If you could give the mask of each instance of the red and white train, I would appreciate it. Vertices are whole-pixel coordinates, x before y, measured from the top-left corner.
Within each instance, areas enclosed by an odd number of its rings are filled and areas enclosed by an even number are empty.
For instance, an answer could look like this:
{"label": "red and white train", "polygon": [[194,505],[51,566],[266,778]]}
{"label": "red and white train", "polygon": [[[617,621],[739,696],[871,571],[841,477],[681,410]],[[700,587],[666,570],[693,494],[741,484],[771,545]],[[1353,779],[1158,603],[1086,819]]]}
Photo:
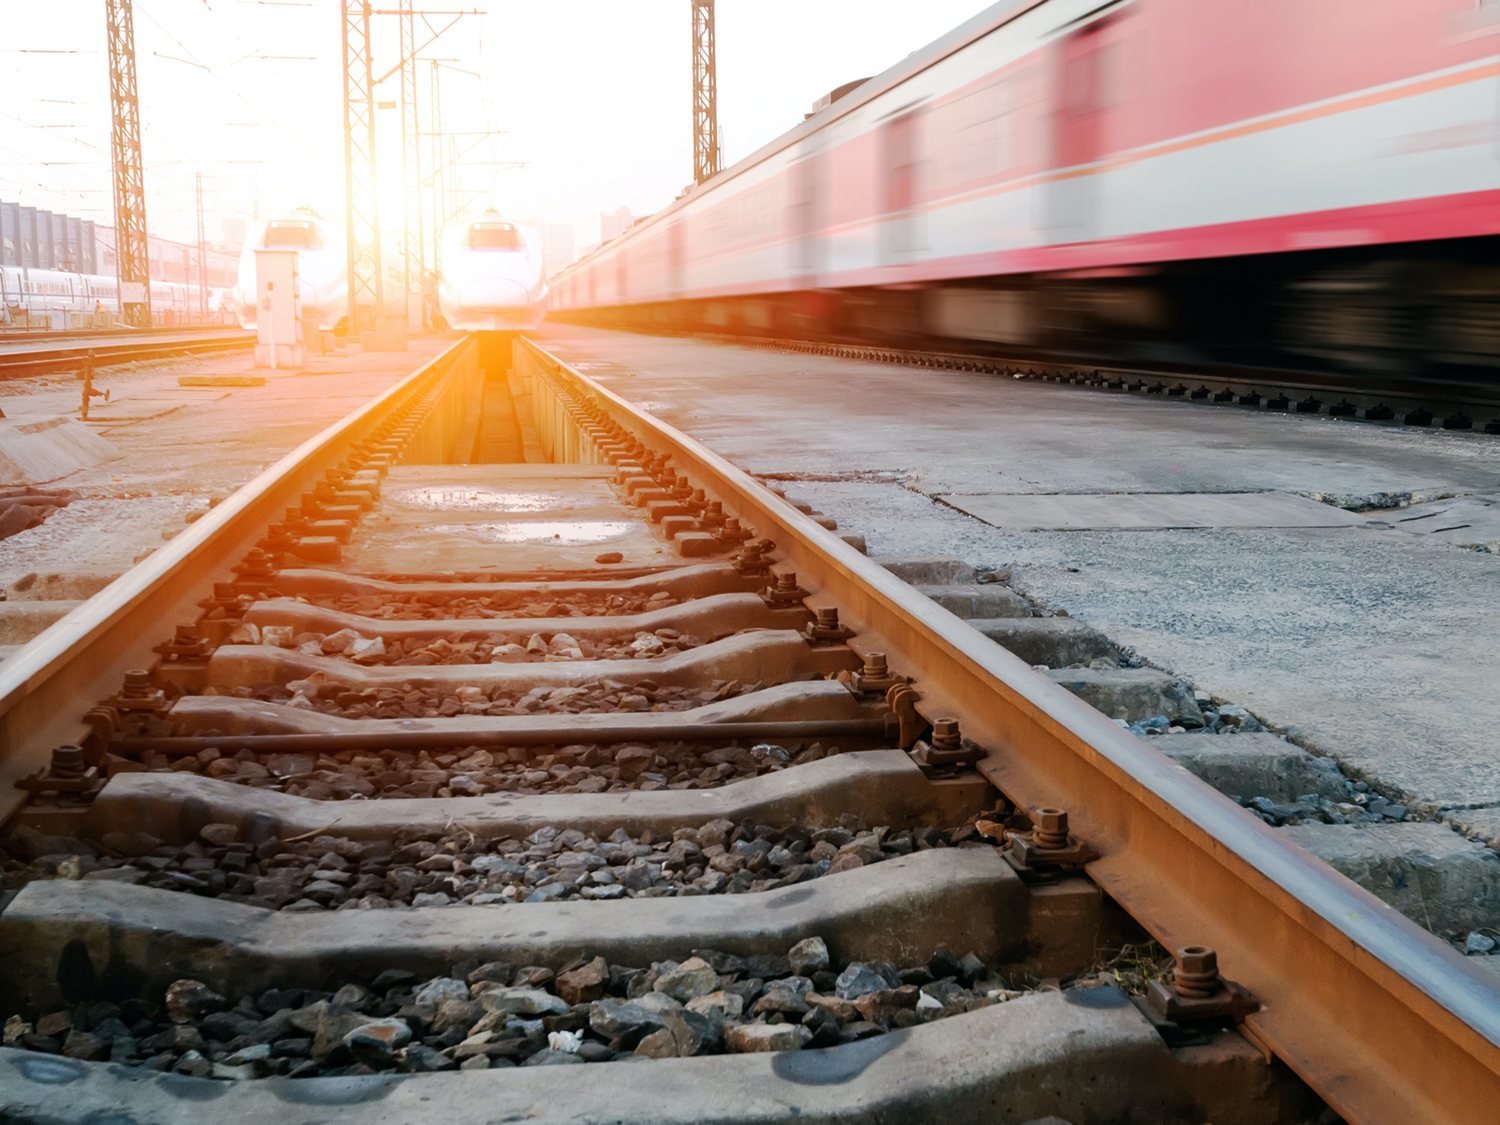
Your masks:
{"label": "red and white train", "polygon": [[560,274],[552,283],[552,310],[656,327],[855,337],[893,342],[943,338],[1012,346],[1107,343],[1115,354],[1266,353],[1386,362],[1404,370],[1420,359],[1477,368],[1500,362],[1500,3],[1477,0],[1007,0],[833,102],[787,133]]}

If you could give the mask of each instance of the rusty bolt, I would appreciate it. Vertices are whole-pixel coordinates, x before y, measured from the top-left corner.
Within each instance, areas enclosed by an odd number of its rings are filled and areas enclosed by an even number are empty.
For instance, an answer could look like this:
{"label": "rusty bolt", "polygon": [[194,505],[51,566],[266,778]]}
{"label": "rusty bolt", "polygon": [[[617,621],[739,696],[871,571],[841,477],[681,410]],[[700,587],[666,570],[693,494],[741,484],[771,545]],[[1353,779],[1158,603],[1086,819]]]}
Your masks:
{"label": "rusty bolt", "polygon": [[140,698],[148,694],[153,690],[150,671],[142,669],[134,669],[125,671],[121,693],[124,698]]}
{"label": "rusty bolt", "polygon": [[940,718],[934,721],[930,745],[937,750],[957,750],[961,747],[962,741],[958,720],[954,718]]}
{"label": "rusty bolt", "polygon": [[870,652],[865,656],[862,671],[863,676],[870,679],[882,680],[888,677],[889,673],[886,654],[882,652]]}
{"label": "rusty bolt", "polygon": [[85,774],[87,767],[83,749],[77,744],[58,745],[52,752],[49,771],[50,775],[55,778],[78,778]]}
{"label": "rusty bolt", "polygon": [[835,630],[839,628],[839,615],[837,607],[823,607],[816,610],[816,620],[818,628]]}
{"label": "rusty bolt", "polygon": [[1175,953],[1175,962],[1173,974],[1173,982],[1178,991],[1185,996],[1211,996],[1221,988],[1216,952],[1212,947],[1194,945],[1180,948]]}
{"label": "rusty bolt", "polygon": [[1067,812],[1061,808],[1051,807],[1043,807],[1035,810],[1031,815],[1034,827],[1033,838],[1038,846],[1048,848],[1062,848],[1067,846],[1069,825]]}

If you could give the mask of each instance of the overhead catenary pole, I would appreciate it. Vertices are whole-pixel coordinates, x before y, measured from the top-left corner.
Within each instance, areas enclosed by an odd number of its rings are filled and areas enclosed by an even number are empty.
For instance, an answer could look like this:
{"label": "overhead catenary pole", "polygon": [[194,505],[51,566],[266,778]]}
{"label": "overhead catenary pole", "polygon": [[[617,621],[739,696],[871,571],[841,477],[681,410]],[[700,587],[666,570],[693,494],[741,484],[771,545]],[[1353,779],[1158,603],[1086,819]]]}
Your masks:
{"label": "overhead catenary pole", "polygon": [[352,333],[370,327],[383,311],[383,293],[375,143],[375,110],[371,47],[372,4],[367,0],[342,0],[342,59],[344,71],[343,128],[345,166],[345,221],[349,328]]}
{"label": "overhead catenary pole", "polygon": [[401,0],[400,35],[401,65],[401,102],[405,220],[403,232],[405,311],[410,323],[414,290],[417,295],[418,317],[425,329],[426,325],[426,302],[421,298],[426,272],[425,237],[421,200],[422,188],[419,119],[417,97],[417,66],[414,18],[414,0]]}
{"label": "overhead catenary pole", "polygon": [[207,266],[206,259],[207,249],[202,172],[195,172],[195,182],[197,253],[198,297],[198,311],[200,320],[205,320],[207,316]]}
{"label": "overhead catenary pole", "polygon": [[441,98],[440,63],[433,59],[431,66],[429,105],[429,135],[431,144],[430,159],[432,170],[432,211],[434,262],[440,261],[442,229],[447,219],[445,191],[445,162],[443,156],[443,136],[441,120]]}
{"label": "overhead catenary pole", "polygon": [[720,170],[720,152],[717,119],[717,101],[714,0],[692,0],[693,74],[694,182],[701,184]]}
{"label": "overhead catenary pole", "polygon": [[140,120],[136,74],[132,0],[105,0],[112,121],[111,143],[117,272],[123,316],[127,324],[148,328],[151,322],[149,298],[149,250],[145,205]]}

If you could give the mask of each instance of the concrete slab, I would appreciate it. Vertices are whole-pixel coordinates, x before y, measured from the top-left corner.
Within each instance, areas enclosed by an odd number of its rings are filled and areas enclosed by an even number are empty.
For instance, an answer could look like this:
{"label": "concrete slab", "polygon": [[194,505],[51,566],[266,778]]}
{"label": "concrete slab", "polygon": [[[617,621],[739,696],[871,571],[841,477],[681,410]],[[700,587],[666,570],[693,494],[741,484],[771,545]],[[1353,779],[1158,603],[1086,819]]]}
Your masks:
{"label": "concrete slab", "polygon": [[1405,822],[1375,825],[1306,824],[1283,827],[1279,831],[1409,917],[1440,934],[1500,925],[1500,856],[1440,823]]}
{"label": "concrete slab", "polygon": [[1148,737],[1148,743],[1218,790],[1234,797],[1264,796],[1276,801],[1290,802],[1310,793],[1341,801],[1349,799],[1341,772],[1331,759],[1315,757],[1278,735],[1258,732],[1230,734],[1168,734]]}
{"label": "concrete slab", "polygon": [[1086,663],[1103,658],[1114,659],[1119,657],[1118,649],[1101,633],[1072,617],[1000,617],[991,619],[969,619],[968,623],[995,642],[1029,663],[1060,667]]}
{"label": "concrete slab", "polygon": [[83,603],[78,600],[25,600],[0,602],[0,644],[21,645]]}
{"label": "concrete slab", "polygon": [[776,682],[817,676],[859,666],[859,661],[846,647],[810,647],[799,633],[789,630],[755,629],[651,660],[570,660],[508,664],[384,665],[362,667],[340,657],[315,656],[267,645],[221,644],[209,658],[209,677],[222,692],[237,686],[251,686],[312,678],[318,684],[346,685],[354,688],[411,686],[456,688],[467,686],[525,692],[539,686],[558,687],[612,680],[625,685],[645,680],[664,685],[696,685],[725,680]]}
{"label": "concrete slab", "polygon": [[567,713],[508,716],[461,715],[437,719],[351,719],[291,706],[229,696],[184,695],[174,703],[169,714],[174,725],[187,733],[204,732],[232,737],[240,733],[345,734],[365,733],[374,736],[444,732],[493,736],[502,742],[507,731],[554,732],[563,745],[586,741],[592,732],[627,719],[633,728],[660,728],[660,741],[672,741],[672,731],[684,724],[774,721],[787,722],[803,719],[844,720],[879,719],[884,701],[861,699],[833,680],[781,684],[682,711],[662,713]]}
{"label": "concrete slab", "polygon": [[1450,545],[1481,548],[1500,553],[1500,495],[1493,494],[1486,496],[1470,495],[1410,505],[1394,511],[1376,513],[1376,517],[1405,532],[1438,538]]}
{"label": "concrete slab", "polygon": [[521,573],[593,568],[600,554],[618,551],[622,568],[676,563],[679,556],[655,531],[646,513],[621,507],[609,483],[614,473],[611,467],[576,466],[560,475],[553,466],[480,465],[476,466],[401,466],[387,476],[379,508],[360,521],[342,564],[353,572],[418,574],[495,571]]}
{"label": "concrete slab", "polygon": [[522,837],[546,825],[564,825],[602,838],[621,828],[637,836],[648,830],[659,833],[720,818],[780,825],[794,823],[835,824],[843,813],[857,813],[866,823],[891,826],[959,824],[992,804],[994,791],[979,777],[960,783],[931,782],[903,750],[850,752],[712,789],[534,796],[501,794],[440,800],[319,801],[182,773],[124,773],[111,778],[88,812],[87,831],[97,839],[110,832],[144,831],[162,840],[190,841],[205,823],[237,824],[245,831],[282,838],[320,832],[361,839],[388,839],[402,831],[437,835],[458,829],[484,837]]}
{"label": "concrete slab", "polygon": [[1212,1121],[1226,1125],[1261,1125],[1313,1119],[1312,1105],[1280,1068],[1267,1067],[1246,1041],[1226,1032],[1201,1047],[1173,1050],[1118,988],[1033,993],[999,1005],[830,1049],[595,1064],[581,1075],[574,1068],[528,1067],[480,1072],[239,1081],[199,1080],[0,1047],[0,1100],[16,1118],[74,1125],[117,1119],[173,1125],[199,1125],[208,1114],[220,1121],[274,1121],[281,1125],[401,1125],[433,1119],[436,1106],[449,1125],[487,1125],[498,1121],[631,1123],[635,1125],[766,1125],[793,1120],[809,1125],[875,1125],[882,1122],[1003,1122]]}
{"label": "concrete slab", "polygon": [[34,419],[16,419],[0,417],[0,485],[31,485],[59,480],[80,469],[96,466],[120,456],[120,451],[110,442],[76,420],[65,417]]}
{"label": "concrete slab", "polygon": [[1033,610],[1023,597],[1003,584],[916,585],[919,591],[950,612],[967,619],[1025,618],[1032,615]]}
{"label": "concrete slab", "polygon": [[1451,811],[1445,814],[1444,820],[1468,837],[1481,841],[1491,848],[1500,849],[1500,807],[1481,808]]}
{"label": "concrete slab", "polygon": [[[120,455],[60,478],[79,498],[42,524],[0,543],[0,584],[13,600],[25,582],[28,597],[70,598],[88,595],[179,531],[187,522],[314,433],[401,378],[450,342],[431,336],[415,343],[411,353],[382,356],[336,354],[312,358],[304,371],[278,373],[261,386],[203,390],[178,386],[179,375],[249,374],[250,355],[177,359],[110,369],[96,379],[111,392],[110,402],[92,406],[88,437],[107,440]],[[7,382],[0,390],[0,402],[9,418],[26,425],[77,412],[79,382],[70,374]]]}
{"label": "concrete slab", "polygon": [[1163,715],[1173,722],[1201,726],[1204,719],[1191,691],[1171,674],[1144,668],[1095,669],[1091,668],[1049,669],[1042,673],[1109,717],[1133,723]]}
{"label": "concrete slab", "polygon": [[[799,628],[812,618],[804,608],[771,610],[759,595],[750,593],[717,594],[657,610],[609,616],[445,619],[381,619],[317,607],[292,599],[268,598],[250,605],[243,620],[259,625],[290,625],[300,632],[331,633],[348,628],[366,637],[382,637],[386,639],[431,639],[461,634],[467,638],[515,639],[522,643],[534,633],[547,638],[560,631],[581,639],[623,636],[669,628],[711,639],[749,628]],[[0,637],[4,637],[5,603],[0,603]]]}
{"label": "concrete slab", "polygon": [[1016,532],[1001,530],[934,501],[934,495],[1279,492],[1355,509],[1500,493],[1500,443],[1488,435],[1354,424],[1334,419],[1250,412],[1046,384],[584,329],[548,328],[544,338],[610,388],[640,402],[751,472],[768,476],[867,538],[873,556],[908,559],[942,553],[983,569],[1009,564],[1015,589],[1073,614],[1151,661],[1285,729],[1417,808],[1500,806],[1500,763],[1493,732],[1500,727],[1500,600],[1500,555],[1455,548],[1448,533],[1410,536],[1395,529],[1402,510],[1362,511],[1365,525],[1334,529]]}
{"label": "concrete slab", "polygon": [[1360,516],[1301,497],[1272,492],[1233,493],[1077,494],[1025,494],[939,495],[934,498],[994,526],[1010,530],[1072,530],[1089,529],[1158,530],[1179,528],[1344,527],[1364,522]]}
{"label": "concrete slab", "polygon": [[644,964],[709,948],[737,954],[781,953],[809,934],[822,935],[837,962],[878,959],[900,964],[923,963],[939,945],[974,952],[989,965],[1018,961],[1024,952],[1028,891],[996,848],[982,846],[922,851],[789,887],[751,894],[309,913],[281,912],[175,892],[105,881],[44,880],[23,887],[0,917],[0,981],[15,1006],[45,1011],[118,980],[131,980],[140,995],[160,994],[173,980],[191,976],[222,992],[251,993],[265,987],[321,987],[331,980],[367,979],[390,967],[433,976],[468,958],[560,967],[585,950],[616,963]]}

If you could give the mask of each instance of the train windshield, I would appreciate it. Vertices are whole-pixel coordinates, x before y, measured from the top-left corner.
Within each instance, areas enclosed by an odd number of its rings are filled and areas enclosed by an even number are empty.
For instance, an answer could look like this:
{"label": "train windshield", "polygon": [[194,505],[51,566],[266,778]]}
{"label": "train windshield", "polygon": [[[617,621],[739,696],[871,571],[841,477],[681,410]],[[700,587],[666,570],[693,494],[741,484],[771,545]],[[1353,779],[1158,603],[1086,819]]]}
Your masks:
{"label": "train windshield", "polygon": [[483,223],[471,225],[469,229],[468,247],[472,250],[499,250],[516,251],[524,248],[519,231],[510,223]]}
{"label": "train windshield", "polygon": [[267,224],[263,241],[263,246],[268,249],[320,249],[324,243],[318,225],[307,221],[274,221]]}

